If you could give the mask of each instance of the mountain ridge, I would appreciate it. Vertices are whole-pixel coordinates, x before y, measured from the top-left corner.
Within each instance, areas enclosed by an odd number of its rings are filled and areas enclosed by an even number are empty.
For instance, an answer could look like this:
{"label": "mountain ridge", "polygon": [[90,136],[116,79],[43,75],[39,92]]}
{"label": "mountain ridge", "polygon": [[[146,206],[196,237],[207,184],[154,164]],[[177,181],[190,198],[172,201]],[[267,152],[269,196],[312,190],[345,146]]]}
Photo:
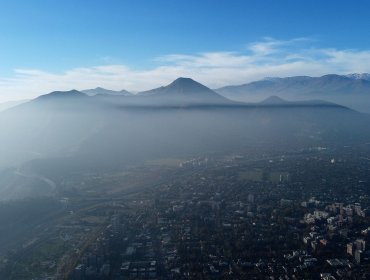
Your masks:
{"label": "mountain ridge", "polygon": [[169,84],[165,86],[163,86],[146,91],[139,92],[136,96],[139,97],[144,97],[153,102],[157,104],[158,99],[162,98],[164,102],[170,104],[183,103],[183,105],[206,104],[229,104],[234,102],[219,94],[202,84],[190,78],[180,77]]}
{"label": "mountain ridge", "polygon": [[[276,96],[260,102],[252,103],[233,102],[229,103],[163,103],[161,96],[126,96],[90,97],[76,90],[64,92],[53,92],[0,113],[0,167],[14,166],[33,159],[44,159],[61,157],[69,162],[77,162],[77,168],[91,167],[104,165],[113,166],[131,161],[159,157],[175,157],[180,155],[219,151],[227,151],[234,148],[253,147],[267,141],[274,147],[279,143],[300,148],[302,144],[313,145],[324,145],[333,139],[342,139],[344,144],[363,140],[367,135],[360,127],[370,127],[370,118],[343,106],[322,101],[288,101]],[[173,86],[177,89],[186,89],[185,94],[189,93],[187,85],[204,90],[203,86],[188,80],[179,80]],[[157,103],[150,102],[157,99]]]}
{"label": "mountain ridge", "polygon": [[[335,103],[314,99],[288,101],[280,95],[274,95],[268,96],[261,101],[262,97],[256,102],[240,102],[231,100],[218,94],[209,88],[198,82],[192,79],[180,77],[166,86],[159,87],[148,91],[141,92],[135,95],[115,95],[105,94],[87,95],[86,93],[75,90],[65,91],[55,91],[48,94],[42,95],[32,100],[28,103],[40,103],[40,101],[48,101],[49,106],[52,104],[51,108],[56,108],[60,105],[65,108],[77,106],[80,101],[84,107],[93,106],[96,108],[103,106],[107,106],[123,108],[128,107],[152,107],[157,108],[200,107],[210,107],[214,106],[219,107],[246,107],[281,106],[285,107],[304,106],[329,106],[346,107]],[[264,80],[263,83],[269,84],[273,82]],[[19,106],[27,106],[26,102]]]}
{"label": "mountain ridge", "polygon": [[352,78],[344,75],[329,74],[318,77],[302,76],[297,76],[281,78],[277,77],[264,79],[244,84],[227,86],[221,88],[215,89],[216,92],[232,100],[244,102],[256,101],[269,96],[276,95],[282,98],[299,100],[310,99],[322,99],[344,105],[363,112],[370,112],[370,80]]}
{"label": "mountain ridge", "polygon": [[74,89],[67,91],[54,91],[50,93],[42,95],[32,100],[34,101],[49,100],[57,98],[57,99],[72,98],[84,98],[89,97],[84,93]]}
{"label": "mountain ridge", "polygon": [[123,96],[128,96],[132,95],[132,93],[124,89],[119,91],[112,90],[100,87],[97,87],[93,89],[80,90],[89,96],[102,95],[106,95]]}

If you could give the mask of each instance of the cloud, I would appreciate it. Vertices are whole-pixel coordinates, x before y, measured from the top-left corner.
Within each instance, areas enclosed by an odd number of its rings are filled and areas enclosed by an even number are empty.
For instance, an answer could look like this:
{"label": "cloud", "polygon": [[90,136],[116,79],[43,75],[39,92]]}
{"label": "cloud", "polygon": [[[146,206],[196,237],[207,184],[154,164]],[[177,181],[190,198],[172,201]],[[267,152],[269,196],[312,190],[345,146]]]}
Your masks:
{"label": "cloud", "polygon": [[255,56],[260,56],[258,57],[270,55],[278,53],[283,53],[288,51],[291,49],[295,48],[295,49],[299,48],[302,44],[305,44],[309,42],[312,42],[313,40],[309,38],[296,38],[288,40],[276,40],[270,37],[265,37],[263,41],[258,42],[254,42],[247,45],[247,49],[251,51],[254,55]]}
{"label": "cloud", "polygon": [[245,49],[240,51],[205,52],[191,55],[179,54],[171,54],[154,58],[156,65],[149,69],[135,69],[122,65],[106,65],[91,67],[84,67],[72,69],[60,73],[56,73],[35,69],[15,69],[12,77],[0,77],[0,101],[30,98],[56,90],[84,89],[93,88],[99,86],[117,90],[124,89],[135,91],[145,90],[167,84],[180,76],[191,77],[212,88],[233,84],[241,84],[267,77],[305,75],[317,76],[332,73],[344,74],[356,72],[370,72],[370,50],[344,50],[332,48],[318,48],[314,46],[315,41],[309,38],[297,38],[289,40],[276,40],[272,38],[265,38],[260,41],[247,44]]}

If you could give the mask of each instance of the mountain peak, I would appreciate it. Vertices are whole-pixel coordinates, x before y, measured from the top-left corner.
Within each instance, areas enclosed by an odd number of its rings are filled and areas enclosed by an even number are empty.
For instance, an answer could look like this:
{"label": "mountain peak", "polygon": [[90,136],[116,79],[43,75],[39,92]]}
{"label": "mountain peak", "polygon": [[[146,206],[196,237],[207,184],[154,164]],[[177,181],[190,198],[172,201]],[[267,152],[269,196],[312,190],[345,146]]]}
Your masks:
{"label": "mountain peak", "polygon": [[267,98],[260,102],[261,104],[276,105],[284,104],[288,102],[289,101],[287,101],[283,99],[278,96],[272,95],[274,96],[271,96]]}
{"label": "mountain peak", "polygon": [[172,83],[181,82],[194,82],[198,83],[196,81],[191,78],[187,77],[179,77],[172,82]]}
{"label": "mountain peak", "polygon": [[151,97],[153,103],[169,104],[174,105],[187,105],[202,104],[200,105],[221,104],[230,103],[231,101],[224,97],[220,95],[214,91],[200,83],[190,78],[180,77],[171,83],[165,86],[139,93],[138,96],[146,96],[147,98]]}
{"label": "mountain peak", "polygon": [[81,92],[84,93],[89,96],[103,95],[122,96],[127,96],[131,95],[131,93],[123,89],[124,90],[117,91],[108,89],[101,87],[97,87],[93,89],[82,90]]}
{"label": "mountain peak", "polygon": [[187,93],[202,91],[211,91],[209,88],[194,80],[190,78],[184,77],[179,77],[166,87],[180,91],[179,90],[184,93],[189,92]]}
{"label": "mountain peak", "polygon": [[56,98],[77,98],[86,97],[86,94],[77,90],[73,89],[74,90],[66,91],[55,91],[48,94],[42,95],[36,98],[38,100],[48,100]]}

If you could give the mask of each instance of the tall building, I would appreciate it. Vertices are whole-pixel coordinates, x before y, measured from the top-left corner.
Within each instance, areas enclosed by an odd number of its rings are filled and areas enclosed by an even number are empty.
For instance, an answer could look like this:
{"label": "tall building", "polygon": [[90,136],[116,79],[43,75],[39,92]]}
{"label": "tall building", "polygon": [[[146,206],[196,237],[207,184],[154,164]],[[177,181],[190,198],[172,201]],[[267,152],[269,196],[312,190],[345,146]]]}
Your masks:
{"label": "tall building", "polygon": [[356,250],[355,253],[355,259],[357,263],[361,263],[362,256],[363,252],[362,250]]}
{"label": "tall building", "polygon": [[353,243],[351,242],[352,243],[348,243],[347,246],[347,254],[351,255],[352,257],[354,254],[355,247]]}
{"label": "tall building", "polygon": [[366,247],[366,241],[363,239],[358,239],[355,241],[356,247],[356,249],[359,250],[365,251]]}
{"label": "tall building", "polygon": [[112,216],[111,221],[112,229],[113,233],[117,234],[121,232],[121,225],[119,216],[116,214]]}

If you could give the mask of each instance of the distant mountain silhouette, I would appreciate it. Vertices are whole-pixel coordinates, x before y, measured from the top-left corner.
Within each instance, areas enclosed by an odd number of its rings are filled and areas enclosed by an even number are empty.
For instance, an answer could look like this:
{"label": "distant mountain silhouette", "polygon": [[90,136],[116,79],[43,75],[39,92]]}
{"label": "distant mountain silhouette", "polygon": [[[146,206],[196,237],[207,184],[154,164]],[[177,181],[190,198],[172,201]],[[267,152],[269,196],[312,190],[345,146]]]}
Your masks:
{"label": "distant mountain silhouette", "polygon": [[24,103],[30,101],[28,100],[18,100],[16,101],[10,101],[2,103],[0,103],[0,112],[2,112],[3,111],[11,108]]}
{"label": "distant mountain silhouette", "polygon": [[232,86],[227,86],[214,90],[224,96],[232,100],[246,102],[254,101],[271,96],[279,96],[283,98],[299,100],[316,99],[321,99],[342,104],[361,111],[370,112],[370,80],[362,79],[358,76],[351,77],[333,74],[329,74],[321,77],[298,76],[283,78],[269,78],[245,84]]}
{"label": "distant mountain silhouette", "polygon": [[348,145],[367,142],[370,136],[370,121],[368,116],[339,105],[322,101],[288,101],[274,95],[261,102],[250,103],[232,102],[204,86],[190,79],[180,78],[167,86],[131,96],[90,96],[75,90],[64,92],[53,92],[0,113],[0,167],[17,166],[30,160],[38,159],[43,168],[59,173],[68,170],[73,173],[78,170],[93,168],[112,168],[120,165],[153,158],[178,157],[215,152],[220,153],[242,151],[246,149],[263,149],[285,147],[297,149],[319,146],[336,145]]}
{"label": "distant mountain silhouette", "polygon": [[352,79],[361,79],[370,81],[370,74],[368,73],[351,73],[353,74],[349,74],[345,76],[348,77]]}
{"label": "distant mountain silhouette", "polygon": [[60,99],[80,98],[86,98],[87,96],[86,94],[76,90],[71,90],[69,91],[55,91],[48,94],[42,95],[36,98],[35,101],[53,100]]}
{"label": "distant mountain silhouette", "polygon": [[270,96],[272,95],[287,96],[296,95],[307,96],[314,95],[314,96],[326,94],[326,95],[341,94],[351,95],[358,94],[370,94],[370,81],[362,79],[355,79],[339,75],[332,74],[319,77],[299,76],[283,78],[278,78],[262,80],[236,86],[226,86],[215,91],[229,98],[233,99],[242,100],[243,96],[254,95],[266,95]]}
{"label": "distant mountain silhouette", "polygon": [[[230,100],[222,96],[205,86],[189,78],[179,78],[168,85],[139,93],[135,95],[122,95],[98,94],[90,96],[85,93],[75,90],[67,91],[55,91],[48,94],[42,95],[30,101],[15,107],[15,109],[33,106],[33,104],[47,102],[49,109],[60,109],[62,108],[72,110],[77,108],[89,110],[92,108],[98,109],[102,107],[106,108],[113,107],[119,108],[132,107],[185,107],[210,107],[214,106],[219,107],[258,107],[271,106],[294,107],[309,106],[313,107],[318,106],[344,107],[335,103],[319,100],[310,100],[288,101],[276,95],[270,96],[263,100],[258,102],[238,102]],[[269,83],[271,81],[263,81]]]}
{"label": "distant mountain silhouette", "polygon": [[133,94],[126,90],[116,91],[107,89],[100,87],[98,87],[94,89],[81,90],[83,91],[80,91],[90,96],[101,95],[106,95],[123,96],[129,96]]}
{"label": "distant mountain silhouette", "polygon": [[253,104],[260,107],[292,107],[331,107],[346,108],[346,107],[335,103],[322,100],[315,100],[293,101],[288,101],[277,96],[271,96],[259,102],[255,103],[245,103],[248,104]]}
{"label": "distant mountain silhouette", "polygon": [[136,95],[139,97],[141,96],[155,103],[187,105],[202,104],[229,104],[233,103],[233,102],[222,96],[217,93],[209,88],[197,82],[190,78],[186,78],[180,77],[172,82],[171,84],[150,90],[146,91],[140,92]]}
{"label": "distant mountain silhouette", "polygon": [[[98,94],[90,96],[85,93],[76,90],[66,91],[55,91],[48,94],[42,95],[29,102],[24,103],[14,109],[33,107],[33,104],[47,102],[49,109],[64,109],[73,110],[77,108],[81,110],[85,110],[114,107],[118,108],[133,107],[154,107],[158,108],[163,107],[210,107],[214,106],[219,107],[280,107],[313,107],[317,106],[344,107],[335,103],[319,100],[310,100],[288,101],[276,95],[270,96],[263,100],[258,102],[238,102],[230,100],[222,96],[205,86],[189,78],[179,78],[168,85],[135,94],[126,95]],[[110,91],[101,88],[97,88],[98,91]],[[269,83],[272,81],[262,81]]]}
{"label": "distant mountain silhouette", "polygon": [[[62,106],[64,108],[80,106],[80,104],[83,108],[92,107],[98,108],[102,106],[129,107],[135,106],[144,107],[171,107],[216,106],[229,107],[280,106],[336,106],[341,107],[341,105],[324,101],[316,100],[287,101],[276,95],[269,96],[264,100],[260,102],[239,102],[230,100],[205,86],[189,78],[179,78],[168,85],[139,93],[135,95],[131,94],[127,95],[103,94],[110,91],[100,88],[93,90],[95,94],[98,90],[100,93],[91,96],[77,90],[65,91],[57,91],[38,97],[29,103],[44,101],[48,101],[48,105],[56,108]],[[271,83],[271,81],[263,81],[263,83]],[[307,77],[301,77],[304,81]],[[337,77],[326,77],[329,79]],[[28,106],[26,102],[23,106]],[[349,79],[344,77],[343,79]]]}
{"label": "distant mountain silhouette", "polygon": [[260,102],[260,104],[265,104],[278,105],[285,104],[289,103],[289,102],[277,96],[271,96],[267,98]]}

